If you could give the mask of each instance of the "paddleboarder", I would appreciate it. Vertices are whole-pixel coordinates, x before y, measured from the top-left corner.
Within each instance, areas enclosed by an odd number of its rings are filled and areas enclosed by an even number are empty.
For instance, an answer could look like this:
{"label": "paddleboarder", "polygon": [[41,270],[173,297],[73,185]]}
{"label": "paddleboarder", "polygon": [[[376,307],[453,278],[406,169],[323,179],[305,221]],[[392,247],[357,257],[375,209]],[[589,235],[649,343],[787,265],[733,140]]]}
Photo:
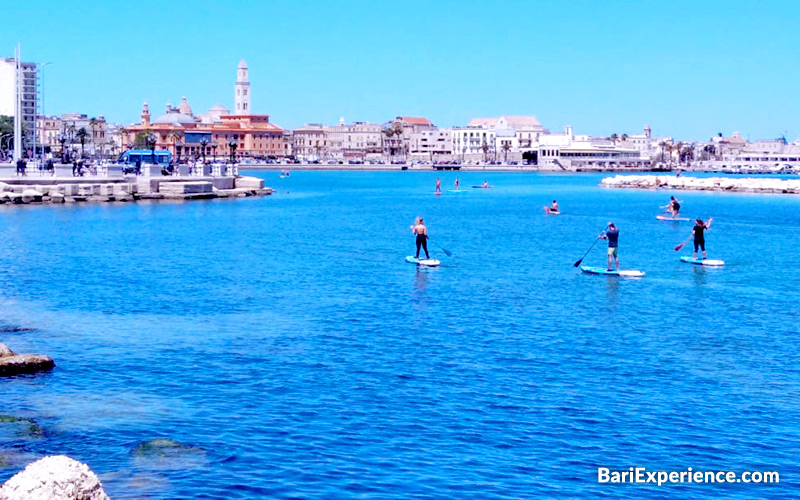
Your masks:
{"label": "paddleboarder", "polygon": [[441,194],[441,179],[437,178],[436,180],[435,189],[435,194]]}
{"label": "paddleboarder", "polygon": [[701,219],[696,219],[695,225],[692,231],[692,235],[694,238],[694,246],[693,259],[697,259],[698,248],[702,249],[702,257],[705,261],[707,257],[705,246],[704,231],[709,229],[714,218],[709,218],[707,222],[705,222]]}
{"label": "paddleboarder", "polygon": [[483,186],[482,184],[482,188],[489,188],[490,186],[488,182],[489,181],[484,181]]}
{"label": "paddleboarder", "polygon": [[613,222],[609,222],[606,230],[598,237],[608,240],[608,265],[607,270],[612,272],[612,256],[616,265],[616,270],[619,271],[618,243],[619,231]]}
{"label": "paddleboarder", "polygon": [[458,191],[459,189],[460,183],[460,179],[457,177],[455,181],[455,190]]}
{"label": "paddleboarder", "polygon": [[670,201],[667,205],[663,207],[670,213],[672,218],[676,218],[679,217],[680,205],[679,201],[673,196],[671,196]]}
{"label": "paddleboarder", "polygon": [[554,199],[551,205],[552,206],[545,206],[544,209],[546,213],[559,213],[559,207],[557,201]]}
{"label": "paddleboarder", "polygon": [[410,226],[412,232],[416,237],[416,251],[415,258],[419,259],[420,247],[425,251],[426,259],[430,259],[427,247],[427,237],[428,239],[427,227],[425,226],[423,218],[417,217],[415,220],[415,224]]}

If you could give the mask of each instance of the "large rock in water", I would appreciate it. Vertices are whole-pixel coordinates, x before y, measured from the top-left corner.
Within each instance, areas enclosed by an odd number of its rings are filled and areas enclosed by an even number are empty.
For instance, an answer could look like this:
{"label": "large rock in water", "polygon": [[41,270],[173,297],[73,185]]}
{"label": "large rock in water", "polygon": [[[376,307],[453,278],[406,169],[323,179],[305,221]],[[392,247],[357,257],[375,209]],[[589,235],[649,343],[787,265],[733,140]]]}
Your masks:
{"label": "large rock in water", "polygon": [[15,475],[0,487],[0,500],[109,500],[98,478],[87,465],[63,455],[46,457],[30,464],[22,471]]}
{"label": "large rock in water", "polygon": [[4,344],[0,343],[0,376],[11,376],[21,374],[27,374],[50,370],[55,366],[53,359],[48,356],[35,354],[16,354]]}

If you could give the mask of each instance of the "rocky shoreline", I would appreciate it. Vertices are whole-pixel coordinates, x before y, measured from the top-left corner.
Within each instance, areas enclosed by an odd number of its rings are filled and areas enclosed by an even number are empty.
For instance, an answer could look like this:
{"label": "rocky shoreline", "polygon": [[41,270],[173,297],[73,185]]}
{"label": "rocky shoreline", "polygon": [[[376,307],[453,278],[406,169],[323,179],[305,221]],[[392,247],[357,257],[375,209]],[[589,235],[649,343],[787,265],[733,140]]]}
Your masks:
{"label": "rocky shoreline", "polygon": [[800,194],[800,179],[754,178],[704,177],[654,175],[616,175],[618,176],[604,178],[599,185],[609,188],[657,189],[669,189],[754,193],[787,194]]}
{"label": "rocky shoreline", "polygon": [[274,190],[264,186],[264,180],[256,177],[240,176],[239,177],[191,178],[170,177],[158,178],[133,178],[124,180],[55,178],[46,179],[26,178],[0,179],[0,205],[57,204],[89,202],[133,202],[143,200],[180,200],[263,196],[272,194]]}

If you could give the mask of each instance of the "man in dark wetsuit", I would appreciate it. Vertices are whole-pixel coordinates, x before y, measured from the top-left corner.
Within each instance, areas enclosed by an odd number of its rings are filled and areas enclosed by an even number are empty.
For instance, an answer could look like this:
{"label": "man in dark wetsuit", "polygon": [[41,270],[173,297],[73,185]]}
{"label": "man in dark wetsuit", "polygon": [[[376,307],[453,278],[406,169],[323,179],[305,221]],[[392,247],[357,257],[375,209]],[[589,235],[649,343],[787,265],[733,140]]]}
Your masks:
{"label": "man in dark wetsuit", "polygon": [[415,236],[416,234],[416,251],[415,258],[419,259],[420,247],[425,251],[426,259],[430,259],[427,247],[427,237],[428,239],[427,229],[422,218],[417,218],[416,224],[411,226],[412,231]]}
{"label": "man in dark wetsuit", "polygon": [[608,223],[608,229],[599,237],[603,239],[608,239],[608,271],[612,271],[612,256],[616,265],[616,270],[619,271],[618,243],[619,229],[611,222]]}
{"label": "man in dark wetsuit", "polygon": [[710,228],[713,218],[710,218],[706,223],[701,219],[697,219],[694,227],[692,233],[694,237],[694,248],[693,259],[697,259],[698,248],[702,249],[702,257],[705,261],[707,257],[705,246],[704,231]]}

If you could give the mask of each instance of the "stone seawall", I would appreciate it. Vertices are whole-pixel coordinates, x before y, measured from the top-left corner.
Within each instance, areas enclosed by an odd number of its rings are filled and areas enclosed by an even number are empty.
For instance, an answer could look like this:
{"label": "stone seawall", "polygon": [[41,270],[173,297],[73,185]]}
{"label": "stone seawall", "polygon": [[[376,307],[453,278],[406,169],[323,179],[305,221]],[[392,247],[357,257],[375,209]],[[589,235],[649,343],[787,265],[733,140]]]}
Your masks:
{"label": "stone seawall", "polygon": [[157,200],[161,199],[176,200],[262,196],[272,194],[274,190],[264,186],[263,179],[251,177],[187,178],[165,178],[132,179],[127,181],[106,181],[102,179],[86,179],[82,182],[61,182],[54,178],[51,183],[43,183],[40,179],[35,183],[27,183],[24,178],[4,179],[0,181],[0,204],[24,204],[96,202],[126,202],[142,200]]}
{"label": "stone seawall", "polygon": [[673,176],[643,175],[616,175],[618,176],[604,178],[601,182],[601,187],[618,188],[649,189],[663,188],[685,190],[722,191],[731,192],[763,193],[800,194],[800,179],[755,178],[751,177],[746,178]]}

